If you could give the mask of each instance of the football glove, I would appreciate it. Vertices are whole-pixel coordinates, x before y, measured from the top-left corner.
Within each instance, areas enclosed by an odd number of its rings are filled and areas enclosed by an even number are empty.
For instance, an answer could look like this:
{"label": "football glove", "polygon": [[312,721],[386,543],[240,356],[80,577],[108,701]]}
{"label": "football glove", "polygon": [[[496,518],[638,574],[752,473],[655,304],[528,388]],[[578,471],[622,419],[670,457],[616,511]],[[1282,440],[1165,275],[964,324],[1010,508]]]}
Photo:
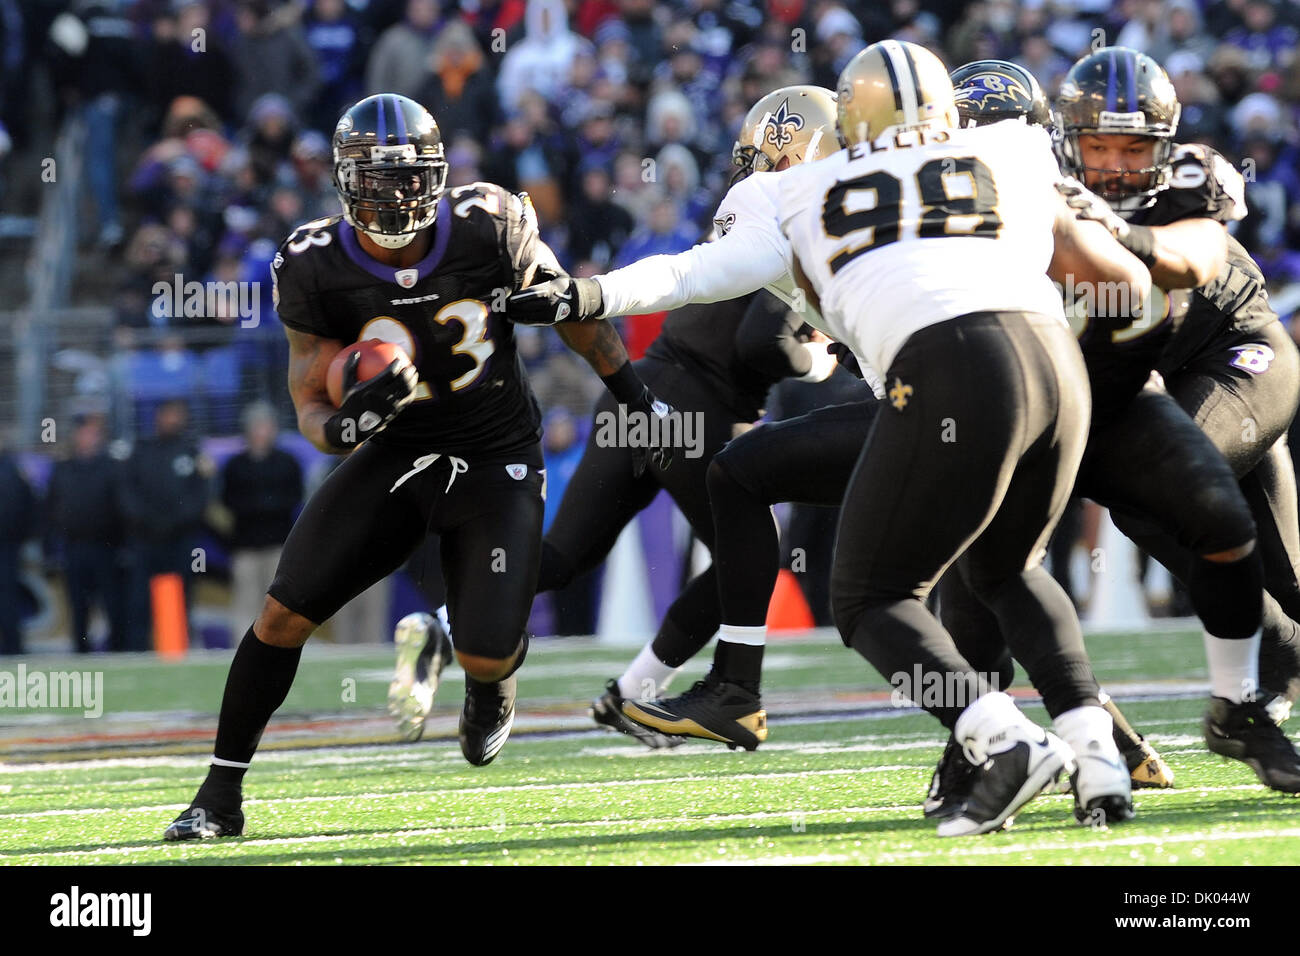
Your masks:
{"label": "football glove", "polygon": [[414,398],[417,382],[417,373],[412,363],[396,358],[381,374],[358,384],[356,374],[361,354],[355,351],[348,359],[343,370],[343,402],[339,409],[324,425],[325,438],[334,448],[351,449],[387,426]]}
{"label": "football glove", "polygon": [[[649,433],[654,443],[644,446],[632,447],[632,469],[634,477],[641,477],[650,465],[663,472],[671,465],[674,455],[674,444],[678,437],[677,432],[680,428],[680,416],[675,420],[669,417],[675,411],[671,406],[655,397],[648,387],[643,387],[641,395],[633,402],[628,403],[629,412],[641,412],[649,422],[652,415],[659,420],[657,428]],[[674,420],[678,423],[676,429],[671,425]]]}
{"label": "football glove", "polygon": [[1091,191],[1078,180],[1072,177],[1065,177],[1056,183],[1057,190],[1065,199],[1067,204],[1075,213],[1076,219],[1099,222],[1104,226],[1117,238],[1121,238],[1127,234],[1130,228],[1128,223],[1115,213],[1106,201]]}
{"label": "football glove", "polygon": [[537,284],[515,292],[506,300],[506,317],[514,322],[529,325],[551,325],[564,321],[581,321],[598,318],[603,312],[603,294],[598,281],[588,278],[561,277]]}

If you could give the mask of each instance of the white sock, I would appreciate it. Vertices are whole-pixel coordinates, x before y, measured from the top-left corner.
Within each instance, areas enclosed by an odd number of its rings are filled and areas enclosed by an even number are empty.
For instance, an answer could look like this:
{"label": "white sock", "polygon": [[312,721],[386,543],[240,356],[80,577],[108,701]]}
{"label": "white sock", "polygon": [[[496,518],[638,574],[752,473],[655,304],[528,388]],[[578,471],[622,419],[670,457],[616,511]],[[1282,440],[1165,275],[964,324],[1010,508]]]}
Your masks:
{"label": "white sock", "polygon": [[680,668],[667,665],[653,653],[652,642],[646,644],[618,681],[619,691],[624,698],[652,700],[659,697]]}
{"label": "white sock", "polygon": [[1224,698],[1234,703],[1240,703],[1245,699],[1254,700],[1258,693],[1258,657],[1261,635],[1258,630],[1252,637],[1242,640],[1229,640],[1216,637],[1203,631],[1212,695]]}
{"label": "white sock", "polygon": [[736,644],[751,646],[764,646],[766,642],[766,634],[767,630],[765,625],[755,626],[745,626],[731,625],[723,623],[720,628],[718,635],[718,640]]}
{"label": "white sock", "polygon": [[978,751],[990,754],[1002,752],[1015,745],[1018,741],[1009,735],[985,750],[987,740],[1010,725],[1024,722],[1032,724],[1019,710],[1010,696],[1000,691],[990,691],[966,707],[959,717],[954,729],[957,742],[964,745],[967,739],[973,738],[978,745]]}
{"label": "white sock", "polygon": [[1101,706],[1081,706],[1060,714],[1054,721],[1054,727],[1058,735],[1078,753],[1100,756],[1110,760],[1118,760],[1120,755],[1113,738],[1113,721],[1109,713]]}
{"label": "white sock", "polygon": [[451,637],[451,629],[447,609],[447,605],[443,604],[436,609],[435,614],[449,638]]}

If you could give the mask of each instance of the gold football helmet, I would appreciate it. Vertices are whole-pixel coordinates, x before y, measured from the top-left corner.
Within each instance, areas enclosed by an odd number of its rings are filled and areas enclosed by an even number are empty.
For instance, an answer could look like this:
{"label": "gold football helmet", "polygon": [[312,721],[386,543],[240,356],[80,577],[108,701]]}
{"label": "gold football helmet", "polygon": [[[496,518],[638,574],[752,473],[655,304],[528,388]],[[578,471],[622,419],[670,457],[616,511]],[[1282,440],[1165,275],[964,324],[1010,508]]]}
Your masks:
{"label": "gold football helmet", "polygon": [[753,172],[773,171],[829,155],[839,149],[835,133],[836,113],[835,95],[825,88],[807,85],[795,85],[779,89],[761,98],[747,113],[732,153],[733,164],[738,168],[731,180],[731,185]]}
{"label": "gold football helmet", "polygon": [[959,124],[952,85],[946,69],[938,57],[923,47],[906,41],[886,40],[867,46],[845,66],[837,81],[837,128],[842,145],[874,141],[886,133],[897,129],[933,125],[954,127]]}

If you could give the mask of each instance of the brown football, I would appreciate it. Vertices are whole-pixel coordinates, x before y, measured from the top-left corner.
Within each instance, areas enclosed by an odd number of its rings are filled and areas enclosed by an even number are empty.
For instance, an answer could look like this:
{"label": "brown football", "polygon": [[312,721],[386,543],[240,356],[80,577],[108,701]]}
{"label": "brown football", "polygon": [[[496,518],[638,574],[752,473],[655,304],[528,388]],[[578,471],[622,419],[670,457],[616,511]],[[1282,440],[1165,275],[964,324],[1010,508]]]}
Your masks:
{"label": "brown football", "polygon": [[395,360],[399,359],[408,365],[411,359],[399,345],[376,339],[371,339],[347,346],[340,350],[331,362],[327,371],[326,387],[331,400],[337,408],[343,401],[343,379],[344,367],[351,353],[360,352],[360,358],[357,370],[357,382],[364,382],[382,373]]}

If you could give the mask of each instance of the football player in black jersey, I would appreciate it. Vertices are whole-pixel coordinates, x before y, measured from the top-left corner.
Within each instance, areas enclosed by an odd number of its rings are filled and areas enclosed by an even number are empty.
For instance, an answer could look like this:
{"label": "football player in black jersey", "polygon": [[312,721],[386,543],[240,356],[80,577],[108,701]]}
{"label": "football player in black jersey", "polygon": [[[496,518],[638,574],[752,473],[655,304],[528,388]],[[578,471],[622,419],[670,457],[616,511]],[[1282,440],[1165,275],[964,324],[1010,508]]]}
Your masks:
{"label": "football player in black jersey", "polygon": [[[517,290],[564,274],[538,233],[529,202],[494,185],[479,182],[443,193],[448,171],[438,127],[427,110],[401,95],[378,94],[353,105],[341,118],[333,136],[334,175],[344,214],[302,225],[285,241],[272,265],[276,307],[291,345],[289,385],[302,433],[321,450],[349,455],[307,503],[285,544],[263,611],[237,649],[225,687],[212,765],[191,806],[165,830],[168,841],[242,833],[241,782],[267,722],[289,692],[305,640],[347,601],[400,566],[429,533],[437,533],[457,656],[466,674],[466,696],[460,723],[460,744],[469,763],[491,763],[506,740],[514,718],[515,674],[527,651],[525,625],[536,586],[546,477],[539,445],[540,414],[515,347],[511,324],[491,306]],[[568,345],[587,359],[621,400],[644,412],[656,403],[631,366],[615,329],[595,323],[557,329]],[[396,361],[378,376],[358,383],[355,358],[345,367],[342,405],[336,409],[326,391],[326,370],[344,344],[371,339],[393,342],[404,348],[412,363]]]}
{"label": "football player in black jersey", "polygon": [[[703,424],[690,447],[678,450],[670,470],[637,454],[635,449],[610,443],[601,425],[614,411],[612,395],[602,397],[582,460],[567,486],[561,506],[543,542],[538,591],[559,590],[606,558],[627,524],[663,489],[670,493],[699,540],[712,547],[714,525],[704,478],[716,451],[762,416],[768,387],[785,376],[820,382],[833,372],[836,358],[826,351],[824,334],[808,332],[785,304],[762,289],[721,303],[687,305],[671,311],[643,359],[634,364],[641,377],[679,413]],[[652,699],[662,693],[681,666],[710,640],[721,622],[715,574],[712,567],[691,579],[670,606],[655,637],[592,704],[591,714],[596,723],[632,736],[651,748],[675,746],[683,738],[658,733],[627,719],[620,709],[625,698]],[[748,111],[733,150],[734,183],[754,172],[778,169],[821,156],[834,147],[835,101],[832,91],[810,86],[792,86],[767,94]],[[401,696],[394,710],[404,737],[415,736],[431,705],[443,632],[436,619],[421,614],[419,657],[407,670],[416,678],[394,683]],[[415,632],[408,628],[399,634],[399,643],[410,640]],[[420,679],[421,672],[434,678],[434,683]]]}

